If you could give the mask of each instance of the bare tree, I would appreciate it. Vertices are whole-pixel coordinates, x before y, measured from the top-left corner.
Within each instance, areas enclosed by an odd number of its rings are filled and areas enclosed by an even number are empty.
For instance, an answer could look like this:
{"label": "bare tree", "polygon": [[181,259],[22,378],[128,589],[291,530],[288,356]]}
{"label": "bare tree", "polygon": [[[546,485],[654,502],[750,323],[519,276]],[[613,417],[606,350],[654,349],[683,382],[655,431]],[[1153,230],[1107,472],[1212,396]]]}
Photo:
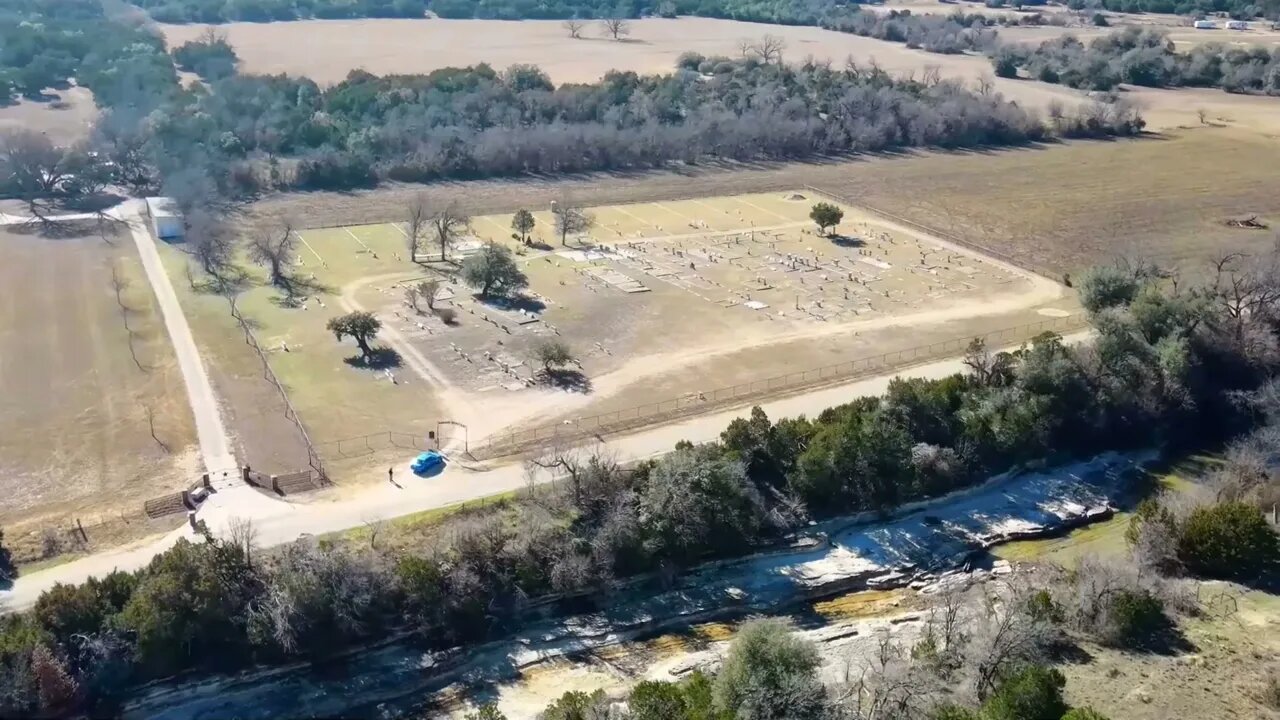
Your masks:
{"label": "bare tree", "polygon": [[931,87],[937,85],[941,80],[941,67],[936,64],[928,64],[923,68],[922,83]]}
{"label": "bare tree", "polygon": [[988,96],[993,92],[995,85],[995,78],[991,75],[982,75],[977,81],[977,90],[980,95],[984,96]]}
{"label": "bare tree", "polygon": [[621,17],[602,18],[601,22],[604,34],[611,37],[614,41],[619,41],[624,37],[630,34],[631,30],[630,22],[626,19]]}
{"label": "bare tree", "polygon": [[374,518],[365,518],[362,522],[368,531],[369,547],[371,551],[377,549],[377,539],[382,532],[387,526],[386,520]]}
{"label": "bare tree", "polygon": [[111,270],[111,285],[120,310],[123,324],[127,334],[127,342],[131,356],[139,370],[147,372],[147,368],[143,366],[137,355],[134,340],[135,334],[130,325],[129,319],[130,309],[125,301],[123,294],[129,287],[128,279],[121,275],[117,266],[113,264]]}
{"label": "bare tree", "polygon": [[411,262],[415,262],[420,248],[427,236],[430,218],[425,197],[421,194],[417,194],[409,205],[406,215],[405,232],[408,248],[408,254]]}
{"label": "bare tree", "polygon": [[439,279],[431,278],[418,283],[417,288],[419,298],[425,303],[429,310],[435,311],[435,303],[441,284]]}
{"label": "bare tree", "polygon": [[258,531],[252,519],[240,517],[233,517],[228,520],[227,533],[227,541],[232,545],[240,549],[244,556],[247,565],[253,567],[253,556],[257,548]]}
{"label": "bare tree", "polygon": [[607,498],[615,496],[622,489],[618,486],[624,479],[624,471],[619,464],[615,453],[602,446],[589,447],[573,446],[569,440],[554,443],[539,456],[529,458],[526,462],[525,473],[532,488],[540,471],[549,472],[554,480],[568,480],[573,506],[581,511],[599,507]]}
{"label": "bare tree", "polygon": [[277,226],[264,229],[250,237],[249,252],[251,260],[268,268],[270,284],[288,291],[292,289],[292,278],[288,266],[296,248],[297,239],[291,223],[286,220]]}
{"label": "bare tree", "polygon": [[973,671],[973,688],[978,699],[983,700],[995,690],[1001,678],[1014,669],[1025,664],[1039,664],[1045,661],[1050,650],[1059,638],[1059,633],[1049,618],[1033,611],[1028,589],[1019,586],[1009,585],[1002,588],[986,588],[983,609],[975,618],[973,639],[969,644],[967,667]]}
{"label": "bare tree", "polygon": [[569,34],[569,37],[573,39],[581,39],[583,30],[585,29],[585,22],[575,18],[571,18],[564,21],[562,25]]}
{"label": "bare tree", "polygon": [[782,63],[782,54],[786,47],[786,42],[782,37],[770,34],[766,34],[757,41],[751,45],[751,50],[764,64],[777,63]]}
{"label": "bare tree", "polygon": [[418,304],[421,297],[419,289],[417,285],[409,285],[404,288],[405,301],[407,305],[416,312],[421,312]]}
{"label": "bare tree", "polygon": [[150,435],[152,438],[166,455],[170,452],[168,447],[157,435],[155,427],[155,421],[153,408],[148,404],[145,408],[147,417]]}
{"label": "bare tree", "polygon": [[455,203],[452,203],[431,216],[430,221],[432,230],[440,250],[440,261],[447,261],[449,248],[454,245],[457,241],[470,226],[470,216],[464,213]]}
{"label": "bare tree", "polygon": [[216,217],[206,210],[195,210],[185,216],[185,244],[191,247],[191,253],[206,274],[216,279],[222,279],[233,265],[234,247],[234,234]]}
{"label": "bare tree", "polygon": [[554,219],[555,232],[560,236],[562,245],[567,245],[567,237],[571,234],[579,234],[585,232],[595,225],[595,219],[581,207],[566,197],[553,204],[552,211]]}

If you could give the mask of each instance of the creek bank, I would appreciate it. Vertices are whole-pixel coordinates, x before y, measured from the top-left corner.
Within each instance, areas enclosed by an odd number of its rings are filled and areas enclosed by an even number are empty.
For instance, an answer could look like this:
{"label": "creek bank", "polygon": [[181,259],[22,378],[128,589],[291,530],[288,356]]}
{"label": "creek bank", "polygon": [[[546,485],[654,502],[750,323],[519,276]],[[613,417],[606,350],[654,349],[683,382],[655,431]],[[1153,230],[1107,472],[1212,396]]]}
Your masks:
{"label": "creek bank", "polygon": [[306,716],[395,717],[411,713],[444,687],[460,685],[466,694],[485,696],[535,665],[595,652],[649,635],[712,620],[781,612],[798,604],[859,590],[891,588],[923,583],[940,572],[966,564],[975,553],[1000,542],[1052,534],[1111,515],[1115,500],[1126,493],[1132,473],[1155,456],[1151,453],[1107,453],[1094,459],[1037,472],[998,476],[980,486],[900,509],[896,517],[875,522],[863,517],[822,523],[825,542],[710,564],[678,577],[671,588],[657,591],[643,584],[609,596],[607,610],[534,620],[508,638],[463,649],[428,653],[409,641],[394,642],[315,667],[251,671],[237,675],[154,684],[141,690],[123,709],[124,718],[195,720],[231,717],[250,719]]}

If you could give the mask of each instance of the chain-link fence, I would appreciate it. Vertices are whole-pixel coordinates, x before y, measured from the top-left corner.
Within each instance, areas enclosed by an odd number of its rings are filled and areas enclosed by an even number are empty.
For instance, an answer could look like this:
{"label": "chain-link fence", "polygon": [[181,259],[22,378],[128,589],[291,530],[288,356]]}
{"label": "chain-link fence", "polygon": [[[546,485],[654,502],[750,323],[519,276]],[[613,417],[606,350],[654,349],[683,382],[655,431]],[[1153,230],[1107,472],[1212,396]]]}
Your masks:
{"label": "chain-link fence", "polygon": [[[1002,329],[978,335],[960,337],[739,384],[711,389],[609,412],[567,419],[526,429],[501,432],[470,444],[469,454],[478,459],[507,455],[561,442],[665,422],[677,417],[740,404],[750,400],[802,390],[884,372],[908,365],[960,355],[973,339],[983,339],[988,345],[1003,346],[1028,341],[1045,332],[1065,333],[1085,328],[1088,322],[1082,313]],[[437,448],[439,443],[423,433],[381,431],[317,444],[316,452],[328,461],[366,456],[390,449],[417,451]]]}
{"label": "chain-link fence", "polygon": [[423,451],[436,448],[436,443],[424,433],[420,434],[394,431],[382,431],[374,433],[316,444],[316,452],[323,458],[328,460],[345,459],[371,455],[387,449],[400,449],[408,451]]}

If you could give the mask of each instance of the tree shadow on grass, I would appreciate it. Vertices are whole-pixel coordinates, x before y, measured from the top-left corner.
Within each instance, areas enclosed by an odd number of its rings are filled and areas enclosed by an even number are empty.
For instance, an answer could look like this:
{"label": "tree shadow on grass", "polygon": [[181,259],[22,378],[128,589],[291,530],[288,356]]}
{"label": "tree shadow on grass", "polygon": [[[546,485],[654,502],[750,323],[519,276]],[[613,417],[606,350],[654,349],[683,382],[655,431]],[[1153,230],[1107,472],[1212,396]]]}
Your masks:
{"label": "tree shadow on grass", "polygon": [[864,247],[866,243],[862,238],[853,236],[848,236],[840,234],[832,234],[830,237],[831,242],[836,246],[848,248],[859,248]]}
{"label": "tree shadow on grass", "polygon": [[239,266],[231,266],[216,275],[204,274],[198,277],[193,272],[189,280],[189,285],[194,292],[209,295],[234,296],[248,290],[253,283],[251,275],[243,268]]}
{"label": "tree shadow on grass", "polygon": [[372,354],[367,357],[360,355],[352,356],[344,359],[345,363],[355,368],[377,370],[383,370],[402,367],[402,356],[392,348],[380,347],[373,349]]}
{"label": "tree shadow on grass", "polygon": [[1200,649],[1186,636],[1174,621],[1167,617],[1163,617],[1159,623],[1148,636],[1133,642],[1125,648],[1131,652],[1154,655],[1167,656],[1176,656],[1196,652]]}
{"label": "tree shadow on grass", "polygon": [[542,312],[546,307],[545,303],[538,299],[522,295],[504,297],[500,296],[485,297],[477,294],[473,296],[475,300],[483,304],[497,309],[509,311]]}
{"label": "tree shadow on grass", "polygon": [[590,380],[584,373],[575,369],[557,369],[547,370],[538,370],[537,377],[540,383],[544,385],[569,392],[588,394],[592,391],[592,385]]}

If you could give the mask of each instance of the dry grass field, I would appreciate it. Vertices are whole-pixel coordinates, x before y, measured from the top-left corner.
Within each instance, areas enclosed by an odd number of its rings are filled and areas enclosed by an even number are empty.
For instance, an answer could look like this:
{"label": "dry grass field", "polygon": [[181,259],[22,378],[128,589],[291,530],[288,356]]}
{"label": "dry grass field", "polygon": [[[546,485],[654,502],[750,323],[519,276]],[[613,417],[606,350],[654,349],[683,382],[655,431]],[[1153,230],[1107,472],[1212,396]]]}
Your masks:
{"label": "dry grass field", "polygon": [[[389,429],[422,435],[444,419],[466,423],[473,441],[511,427],[526,427],[553,419],[616,410],[858,358],[1065,316],[1075,310],[1074,299],[1058,285],[847,207],[840,239],[818,236],[807,216],[816,196],[793,192],[594,207],[595,229],[563,246],[553,237],[547,205],[534,205],[540,248],[521,249],[518,258],[531,284],[521,303],[507,306],[475,297],[471,289],[450,281],[438,263],[409,263],[403,231],[395,223],[300,230],[295,272],[313,286],[295,307],[280,302],[278,292],[257,282],[237,300],[317,444]],[[339,344],[324,327],[329,318],[353,308],[374,311],[385,325],[378,343],[397,353],[387,367],[365,367],[351,341]],[[242,344],[222,298],[192,291],[183,301],[204,347],[217,368],[227,364],[221,353]],[[537,379],[532,347],[547,338],[567,341],[581,363],[580,374],[555,387]],[[444,279],[437,305],[457,312],[452,325],[404,303],[404,287],[428,276]],[[512,246],[509,214],[475,216],[459,256],[489,240]]]}
{"label": "dry grass field", "polygon": [[[444,67],[486,63],[500,69],[516,63],[539,64],[556,83],[596,81],[609,70],[655,73],[672,71],[677,57],[686,51],[737,56],[739,41],[770,33],[786,39],[786,58],[795,61],[808,57],[842,63],[849,57],[863,64],[874,62],[893,74],[922,76],[927,68],[937,68],[941,75],[975,85],[980,78],[993,77],[989,60],[975,55],[942,55],[909,49],[904,45],[809,27],[788,27],[703,18],[641,19],[632,23],[633,32],[626,43],[594,37],[594,31],[581,40],[571,40],[557,21],[414,20],[402,19],[326,20],[261,24],[239,23],[219,26],[242,59],[245,72],[300,74],[324,84],[338,83],[356,68],[379,74],[427,72]],[[1216,90],[1188,89],[1165,91],[1131,88],[1128,95],[1143,108],[1150,129],[1164,129],[1197,124],[1197,109],[1203,108],[1213,117],[1230,117],[1232,123],[1280,133],[1280,116],[1275,98],[1230,95]],[[1023,106],[1043,109],[1056,100],[1068,108],[1084,102],[1084,94],[1069,88],[1028,80],[993,78],[995,90]],[[1042,40],[1070,31],[1083,36],[1098,29],[1043,27],[1000,30],[1014,40]],[[173,46],[200,36],[205,25],[161,26],[168,43]],[[1236,40],[1253,36],[1252,32],[1230,36]]]}
{"label": "dry grass field", "polygon": [[1264,250],[1275,240],[1272,232],[1228,228],[1224,219],[1255,214],[1280,227],[1280,197],[1273,191],[1280,148],[1273,139],[1237,128],[1196,128],[1126,141],[1064,143],[1037,149],[947,153],[926,152],[845,162],[688,168],[678,173],[599,174],[558,180],[529,179],[394,187],[353,194],[317,193],[278,196],[259,203],[254,212],[261,217],[289,214],[317,225],[374,221],[400,215],[412,197],[422,192],[433,203],[459,202],[476,214],[500,212],[515,206],[542,207],[566,192],[591,205],[670,200],[724,193],[779,192],[809,184],[843,195],[857,204],[886,211],[1059,273],[1074,272],[1124,253],[1197,269],[1223,250]]}
{"label": "dry grass field", "polygon": [[[195,477],[194,428],[182,381],[164,327],[129,234],[123,232],[106,242],[94,231],[78,237],[51,239],[11,226],[0,232],[0,283],[4,288],[0,309],[0,383],[5,393],[0,408],[0,521],[11,540],[19,539],[27,529],[74,516],[89,524],[98,516],[140,512],[143,500],[188,485]],[[123,311],[113,288],[113,274],[120,282]]]}
{"label": "dry grass field", "polygon": [[34,130],[48,135],[56,144],[69,144],[84,139],[98,114],[91,91],[85,88],[73,87],[56,93],[58,99],[42,102],[35,102],[23,99],[13,105],[0,107],[0,131],[16,128]]}

